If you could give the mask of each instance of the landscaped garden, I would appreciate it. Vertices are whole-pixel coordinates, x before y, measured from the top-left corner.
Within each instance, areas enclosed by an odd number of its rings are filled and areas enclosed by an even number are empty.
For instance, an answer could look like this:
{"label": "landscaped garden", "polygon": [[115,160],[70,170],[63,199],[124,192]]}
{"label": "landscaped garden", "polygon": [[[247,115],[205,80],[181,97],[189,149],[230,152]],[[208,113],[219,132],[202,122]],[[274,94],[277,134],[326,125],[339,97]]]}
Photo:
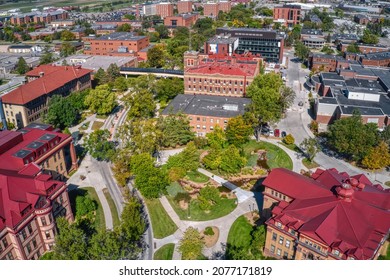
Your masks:
{"label": "landscaped garden", "polygon": [[149,213],[152,224],[153,230],[153,234],[155,238],[161,239],[172,234],[177,230],[177,226],[175,224],[169,216],[163,207],[159,199],[147,199],[145,201],[148,208]]}
{"label": "landscaped garden", "polygon": [[175,246],[175,244],[171,243],[164,245],[156,251],[155,250],[154,256],[154,260],[172,260],[173,255]]}

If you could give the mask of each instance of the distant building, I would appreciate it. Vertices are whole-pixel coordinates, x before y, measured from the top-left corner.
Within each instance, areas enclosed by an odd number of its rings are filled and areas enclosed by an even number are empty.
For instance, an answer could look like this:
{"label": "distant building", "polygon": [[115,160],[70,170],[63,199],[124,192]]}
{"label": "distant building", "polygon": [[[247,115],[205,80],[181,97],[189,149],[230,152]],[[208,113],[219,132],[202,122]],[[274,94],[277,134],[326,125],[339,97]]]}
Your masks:
{"label": "distant building", "polygon": [[193,13],[195,14],[184,14],[173,16],[165,17],[164,20],[164,25],[171,28],[180,27],[178,26],[185,27],[190,27],[198,20],[199,16],[197,13]]}
{"label": "distant building", "polygon": [[27,53],[36,52],[38,48],[38,47],[30,45],[18,44],[16,45],[12,45],[8,47],[8,52],[13,53]]}
{"label": "distant building", "polygon": [[322,31],[314,29],[302,29],[301,32],[301,36],[300,38],[304,45],[310,48],[319,49],[323,48],[326,42],[325,37],[322,32]]}
{"label": "distant building", "polygon": [[214,17],[214,18],[218,16],[219,11],[226,12],[230,12],[231,8],[231,2],[229,1],[220,1],[216,2],[210,2],[204,3],[203,7],[204,9],[203,14],[204,12],[204,16],[210,17]]}
{"label": "distant building", "polygon": [[297,5],[285,5],[278,7],[274,7],[273,14],[273,16],[274,20],[278,20],[283,19],[288,27],[291,27],[295,25],[300,23],[301,15],[301,6]]}
{"label": "distant building", "polygon": [[358,14],[354,16],[354,21],[359,24],[363,25],[367,25],[370,21],[370,20],[366,15],[360,14]]}
{"label": "distant building", "polygon": [[217,28],[216,34],[221,36],[230,35],[239,39],[238,46],[236,52],[240,54],[244,53],[249,52],[255,55],[260,55],[264,60],[268,62],[281,63],[283,58],[284,41],[283,37],[273,30],[262,29],[248,28]]}
{"label": "distant building", "polygon": [[337,59],[342,58],[342,57],[335,55],[330,55],[318,53],[313,53],[309,55],[309,68],[314,71],[331,72],[332,72],[336,71]]}
{"label": "distant building", "polygon": [[377,259],[380,254],[385,255],[388,245],[388,239],[390,232],[390,190],[385,190],[380,184],[374,184],[363,174],[351,176],[344,172],[339,172],[334,168],[326,170],[317,169],[310,178],[282,168],[274,168],[263,183],[264,189],[263,215],[270,218],[266,221],[267,228],[264,255],[280,259],[309,260],[370,260]]}
{"label": "distant building", "polygon": [[190,125],[197,136],[204,136],[208,133],[211,132],[218,126],[225,130],[229,119],[240,115],[244,114],[246,106],[250,105],[250,99],[246,98],[240,98],[220,96],[198,95],[192,95],[180,94],[176,96],[164,110],[161,115],[165,116],[181,112],[189,117]]}
{"label": "distant building", "polygon": [[10,20],[11,24],[18,25],[32,23],[43,23],[48,24],[52,22],[53,21],[59,21],[66,20],[68,17],[68,12],[64,10],[60,9],[57,10],[48,12],[39,12],[39,11],[21,14],[16,15],[12,16]]}
{"label": "distant building", "polygon": [[[389,46],[379,45],[378,45],[359,44],[357,44],[357,45],[359,49],[360,53],[365,54],[381,52],[389,51],[390,47]],[[348,47],[351,44],[349,43],[343,43],[343,42],[338,45],[338,49],[342,51],[342,52],[346,52]]]}
{"label": "distant building", "polygon": [[14,124],[17,128],[22,128],[33,122],[39,120],[43,114],[47,112],[47,108],[50,97],[55,94],[59,94],[63,96],[67,96],[72,92],[86,89],[91,87],[91,70],[83,69],[81,67],[59,66],[42,65],[25,74],[29,83],[23,85],[12,91],[2,96],[4,111],[8,122]]}
{"label": "distant building", "polygon": [[204,57],[196,53],[188,52],[184,54],[184,62],[185,66],[184,75],[184,92],[187,94],[198,94],[217,95],[241,97],[245,96],[247,88],[260,71],[261,58],[251,55],[235,55],[231,56],[223,55],[209,55]]}
{"label": "distant building", "polygon": [[163,19],[167,17],[169,17],[173,16],[174,4],[170,3],[166,2],[168,3],[162,3],[156,4],[156,14],[160,16]]}
{"label": "distant building", "polygon": [[182,0],[177,2],[177,9],[179,14],[190,13],[192,12],[193,1],[189,0]]}
{"label": "distant building", "polygon": [[55,28],[68,27],[74,26],[75,25],[75,21],[70,19],[65,19],[67,20],[56,20],[51,22],[50,25]]}
{"label": "distant building", "polygon": [[97,55],[120,56],[136,56],[139,51],[149,46],[149,38],[146,36],[138,36],[132,33],[126,32],[115,32],[110,34],[99,37],[91,38],[82,38],[85,40],[89,41],[90,48],[84,50],[84,54],[89,55]]}
{"label": "distant building", "polygon": [[142,6],[142,15],[145,16],[149,16],[156,15],[157,13],[157,11],[156,4],[146,4]]}

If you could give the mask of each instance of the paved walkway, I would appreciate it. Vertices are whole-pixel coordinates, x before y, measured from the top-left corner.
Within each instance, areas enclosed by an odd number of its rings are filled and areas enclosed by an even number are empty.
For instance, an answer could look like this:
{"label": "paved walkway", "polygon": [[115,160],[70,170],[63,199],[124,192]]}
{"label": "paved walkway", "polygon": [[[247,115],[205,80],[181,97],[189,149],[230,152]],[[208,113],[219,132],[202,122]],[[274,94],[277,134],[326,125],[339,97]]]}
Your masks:
{"label": "paved walkway", "polygon": [[[86,187],[92,187],[95,189],[99,199],[102,206],[105,219],[106,227],[108,229],[113,229],[113,222],[110,208],[106,198],[103,191],[107,187],[104,185],[104,181],[100,172],[99,171],[98,167],[95,166],[90,155],[87,154],[78,169],[67,182],[70,189]],[[80,176],[85,176],[85,180],[81,180]]]}
{"label": "paved walkway", "polygon": [[198,168],[198,172],[202,173],[223,186],[227,187],[229,189],[236,195],[239,204],[250,198],[254,196],[253,192],[247,191],[240,188],[228,181],[223,178],[216,175],[204,169],[200,168]]}

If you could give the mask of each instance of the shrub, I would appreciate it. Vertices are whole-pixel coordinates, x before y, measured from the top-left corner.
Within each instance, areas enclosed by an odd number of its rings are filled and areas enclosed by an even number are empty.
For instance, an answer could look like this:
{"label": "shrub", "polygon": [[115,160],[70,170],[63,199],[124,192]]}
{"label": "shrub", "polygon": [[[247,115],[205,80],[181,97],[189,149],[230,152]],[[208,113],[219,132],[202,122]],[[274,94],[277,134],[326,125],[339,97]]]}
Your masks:
{"label": "shrub", "polygon": [[202,210],[207,211],[205,210],[210,210],[212,206],[209,200],[202,196],[198,196],[199,208]]}
{"label": "shrub", "polygon": [[168,175],[168,177],[170,182],[174,182],[177,181],[182,178],[186,175],[186,170],[184,168],[180,167],[173,167],[169,170]]}
{"label": "shrub", "polygon": [[290,145],[294,144],[295,140],[293,136],[290,134],[287,135],[287,136],[283,138],[283,142],[288,145]]}
{"label": "shrub", "polygon": [[213,236],[215,234],[212,228],[213,227],[206,227],[205,231],[204,229],[204,234],[209,236]]}
{"label": "shrub", "polygon": [[183,193],[185,192],[178,182],[174,182],[172,183],[166,187],[168,195],[172,197],[174,197],[179,193]]}
{"label": "shrub", "polygon": [[194,143],[196,147],[196,148],[201,149],[205,148],[208,144],[208,142],[207,138],[203,137],[197,137],[194,139]]}
{"label": "shrub", "polygon": [[77,196],[76,199],[76,217],[80,218],[96,210],[97,206],[95,201],[89,197],[87,196]]}
{"label": "shrub", "polygon": [[310,124],[310,128],[312,132],[316,135],[318,134],[318,123],[314,120],[312,120]]}

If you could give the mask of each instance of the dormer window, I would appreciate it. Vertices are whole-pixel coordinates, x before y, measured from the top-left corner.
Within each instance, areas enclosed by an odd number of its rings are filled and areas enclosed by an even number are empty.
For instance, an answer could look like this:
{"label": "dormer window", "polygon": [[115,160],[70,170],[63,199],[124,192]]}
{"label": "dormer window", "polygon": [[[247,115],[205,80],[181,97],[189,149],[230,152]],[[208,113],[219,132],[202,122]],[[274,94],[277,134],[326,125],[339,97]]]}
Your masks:
{"label": "dormer window", "polygon": [[334,250],[334,254],[338,256],[340,255],[340,254],[339,250]]}
{"label": "dormer window", "polygon": [[277,227],[281,228],[282,226],[283,225],[279,222],[276,223]]}

